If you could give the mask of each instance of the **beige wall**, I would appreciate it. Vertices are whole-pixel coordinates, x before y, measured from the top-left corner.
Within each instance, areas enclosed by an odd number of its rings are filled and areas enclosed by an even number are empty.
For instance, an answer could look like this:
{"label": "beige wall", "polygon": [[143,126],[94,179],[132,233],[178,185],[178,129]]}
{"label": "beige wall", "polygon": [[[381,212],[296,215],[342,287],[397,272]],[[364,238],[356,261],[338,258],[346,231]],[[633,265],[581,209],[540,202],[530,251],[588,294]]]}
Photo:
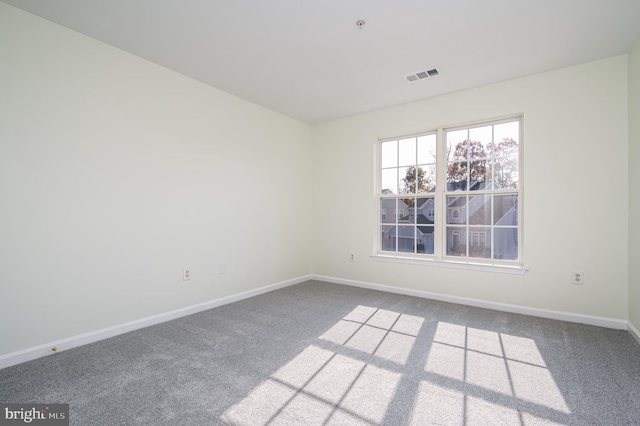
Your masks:
{"label": "beige wall", "polygon": [[[352,280],[383,284],[461,297],[623,320],[627,319],[627,205],[628,183],[626,162],[628,121],[627,102],[627,55],[399,106],[315,126],[313,147],[315,187],[314,196],[315,223],[319,225],[313,271],[317,274]],[[524,113],[524,265],[531,269],[522,276],[436,267],[378,262],[371,259],[375,236],[374,149],[377,139],[421,131],[444,125],[450,125],[520,113]],[[571,285],[570,278],[573,270],[584,271],[586,283],[582,286]],[[348,262],[350,252],[356,253],[356,262]]]}
{"label": "beige wall", "polygon": [[640,214],[640,190],[638,185],[640,181],[640,53],[640,40],[638,40],[629,55],[629,177],[629,286],[629,321],[636,329],[640,331],[640,226],[639,222]]}
{"label": "beige wall", "polygon": [[[310,127],[242,100],[0,2],[0,332],[1,355],[309,274],[310,264],[306,250],[310,237],[308,217],[310,201]],[[191,266],[193,280],[182,282],[182,267]],[[227,263],[227,275],[218,275],[218,261]]]}

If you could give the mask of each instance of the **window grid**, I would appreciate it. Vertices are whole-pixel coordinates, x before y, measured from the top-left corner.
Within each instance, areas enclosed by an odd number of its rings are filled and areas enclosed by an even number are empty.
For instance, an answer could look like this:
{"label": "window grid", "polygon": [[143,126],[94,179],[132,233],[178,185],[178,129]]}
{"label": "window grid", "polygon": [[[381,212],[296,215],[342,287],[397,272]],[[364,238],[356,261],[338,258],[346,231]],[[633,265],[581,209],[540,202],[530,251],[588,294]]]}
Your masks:
{"label": "window grid", "polygon": [[[389,211],[389,205],[395,203],[394,211],[403,210],[403,215],[396,215],[393,221],[378,214],[379,221],[376,251],[381,254],[390,253],[400,256],[485,263],[496,265],[505,264],[511,266],[522,262],[522,225],[520,203],[522,199],[521,163],[522,137],[522,117],[512,117],[507,119],[451,128],[442,128],[426,133],[380,141],[378,211]],[[428,142],[433,142],[434,149],[428,153],[430,161],[425,161]]]}

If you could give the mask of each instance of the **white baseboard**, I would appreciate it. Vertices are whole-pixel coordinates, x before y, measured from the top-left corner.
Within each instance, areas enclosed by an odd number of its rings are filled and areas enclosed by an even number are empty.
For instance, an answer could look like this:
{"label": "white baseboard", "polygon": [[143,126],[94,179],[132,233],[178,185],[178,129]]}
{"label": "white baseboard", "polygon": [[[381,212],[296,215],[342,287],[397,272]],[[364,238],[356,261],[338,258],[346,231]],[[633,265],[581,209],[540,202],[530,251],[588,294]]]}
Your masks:
{"label": "white baseboard", "polygon": [[[75,336],[0,356],[0,369],[8,367],[59,352],[105,339],[139,329],[185,316],[245,299],[303,282],[312,279],[312,275],[306,275],[244,292],[175,310],[145,318]],[[51,351],[54,346],[56,351]]]}
{"label": "white baseboard", "polygon": [[[442,301],[506,312],[528,315],[545,318],[592,325],[614,329],[625,330],[629,329],[629,325],[628,321],[611,318],[601,317],[558,311],[549,310],[482,300],[442,294],[385,285],[318,275],[312,275],[312,279],[338,284],[348,285],[358,287],[417,297]],[[636,329],[636,339],[640,338]]]}
{"label": "white baseboard", "polygon": [[634,326],[630,321],[628,324],[628,330],[631,335],[636,341],[639,345],[640,343],[640,331],[636,328]]}
{"label": "white baseboard", "polygon": [[0,356],[0,369],[8,367],[52,354],[52,347],[56,347],[58,352],[84,345],[139,329],[238,301],[297,284],[313,279],[338,284],[346,285],[435,300],[507,312],[598,326],[615,329],[627,330],[640,345],[640,332],[629,322],[622,320],[521,306],[461,297],[385,285],[312,274],[310,274],[229,296],[122,324],[52,342],[35,347]]}

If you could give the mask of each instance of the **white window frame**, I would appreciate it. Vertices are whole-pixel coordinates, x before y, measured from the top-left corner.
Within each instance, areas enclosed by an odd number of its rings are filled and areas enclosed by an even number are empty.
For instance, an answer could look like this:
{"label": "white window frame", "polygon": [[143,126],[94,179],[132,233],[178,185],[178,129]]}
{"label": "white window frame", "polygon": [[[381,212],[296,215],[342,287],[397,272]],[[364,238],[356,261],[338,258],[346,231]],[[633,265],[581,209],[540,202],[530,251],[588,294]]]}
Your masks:
{"label": "white window frame", "polygon": [[[375,165],[376,187],[375,217],[374,248],[372,256],[374,260],[394,262],[419,264],[477,270],[487,270],[507,273],[522,274],[528,269],[524,265],[523,255],[524,241],[523,201],[524,183],[523,157],[524,149],[524,118],[522,114],[493,119],[483,120],[452,126],[444,126],[423,132],[379,139],[376,143],[376,160]],[[517,227],[518,249],[518,256],[516,260],[482,259],[484,258],[446,256],[446,247],[447,215],[446,196],[453,193],[447,193],[446,175],[447,171],[446,146],[445,132],[451,131],[507,123],[519,120],[518,167],[518,175],[519,185],[517,189],[512,189],[484,191],[468,191],[464,194],[481,195],[489,193],[498,194],[517,194],[518,204],[518,223]],[[437,137],[437,185],[435,193],[435,204],[434,215],[435,229],[434,254],[410,253],[383,251],[381,247],[381,232],[380,203],[383,198],[392,198],[405,195],[396,194],[386,195],[381,194],[381,175],[382,171],[381,154],[382,143],[401,139],[417,137],[436,133]],[[433,193],[423,193],[423,195],[433,196]],[[490,236],[485,236],[485,240],[491,240]],[[420,197],[420,193],[412,195]],[[466,225],[470,232],[470,227]]]}

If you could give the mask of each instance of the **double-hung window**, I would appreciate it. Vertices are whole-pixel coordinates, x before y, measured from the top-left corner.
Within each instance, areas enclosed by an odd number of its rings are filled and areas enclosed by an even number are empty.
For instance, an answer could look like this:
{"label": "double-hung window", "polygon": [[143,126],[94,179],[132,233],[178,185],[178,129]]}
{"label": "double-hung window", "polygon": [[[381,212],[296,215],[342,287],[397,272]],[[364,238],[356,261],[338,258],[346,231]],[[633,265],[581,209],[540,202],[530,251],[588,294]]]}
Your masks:
{"label": "double-hung window", "polygon": [[522,199],[521,153],[522,149],[522,117],[514,117],[505,119],[449,128],[441,128],[420,134],[380,140],[378,153],[377,254],[398,259],[431,260],[446,262],[501,266],[522,266],[522,216],[520,206]]}

